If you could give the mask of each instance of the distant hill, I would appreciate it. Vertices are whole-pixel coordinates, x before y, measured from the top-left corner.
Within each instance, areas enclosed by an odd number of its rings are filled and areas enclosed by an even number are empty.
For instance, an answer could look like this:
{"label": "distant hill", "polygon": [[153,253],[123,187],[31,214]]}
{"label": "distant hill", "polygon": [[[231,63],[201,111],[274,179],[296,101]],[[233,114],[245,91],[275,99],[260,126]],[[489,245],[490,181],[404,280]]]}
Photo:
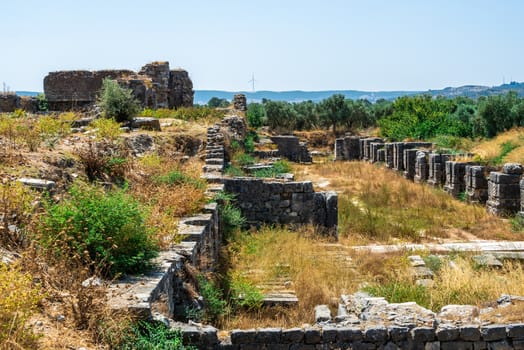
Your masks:
{"label": "distant hill", "polygon": [[[366,99],[372,102],[381,99],[393,100],[400,96],[413,95],[428,93],[434,96],[442,96],[450,98],[461,96],[476,98],[484,96],[503,94],[509,91],[516,91],[519,96],[524,97],[524,82],[511,82],[511,83],[493,87],[473,85],[467,85],[459,87],[449,87],[439,90],[417,91],[376,91],[376,92],[352,90],[299,91],[280,91],[233,92],[217,90],[196,90],[194,100],[195,104],[206,104],[213,97],[224,98],[228,100],[232,100],[233,96],[238,93],[242,93],[246,95],[248,102],[260,102],[264,98],[269,100],[280,101],[297,102],[310,100],[316,102],[320,101],[334,94],[342,94],[348,98],[355,100],[358,99]],[[40,92],[24,91],[16,91],[17,95],[35,96]]]}

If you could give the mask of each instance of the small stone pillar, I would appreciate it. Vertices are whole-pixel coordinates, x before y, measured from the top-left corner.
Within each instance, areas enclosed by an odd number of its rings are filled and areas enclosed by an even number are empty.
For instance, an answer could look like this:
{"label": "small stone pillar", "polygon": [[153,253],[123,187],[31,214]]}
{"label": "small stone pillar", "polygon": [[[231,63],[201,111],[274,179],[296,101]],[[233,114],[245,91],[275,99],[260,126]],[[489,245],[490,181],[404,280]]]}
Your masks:
{"label": "small stone pillar", "polygon": [[334,154],[336,162],[337,161],[346,160],[344,149],[345,143],[345,139],[343,138],[337,138],[335,141],[334,150]]}
{"label": "small stone pillar", "polygon": [[371,160],[371,143],[381,143],[383,142],[382,139],[378,138],[366,138],[364,139],[363,140],[363,160]]}
{"label": "small stone pillar", "polygon": [[468,202],[473,203],[485,203],[488,198],[488,180],[486,177],[487,166],[471,165],[467,165],[465,169],[465,182],[466,198]]}
{"label": "small stone pillar", "polygon": [[383,142],[371,142],[370,145],[370,157],[369,157],[371,162],[374,163],[379,161],[378,158],[378,150],[382,148],[383,146]]}
{"label": "small stone pillar", "polygon": [[487,211],[493,214],[505,216],[510,216],[515,214],[521,209],[520,180],[522,173],[522,167],[520,164],[512,163],[508,163],[503,166],[502,172],[491,172],[488,183],[488,190]]}
{"label": "small stone pillar", "polygon": [[428,157],[428,181],[427,181],[430,186],[437,187],[444,186],[446,179],[445,165],[446,161],[450,160],[451,155],[447,154],[435,153],[430,153]]}
{"label": "small stone pillar", "polygon": [[384,148],[377,150],[377,156],[378,162],[383,162],[381,163],[385,162],[385,150]]}
{"label": "small stone pillar", "polygon": [[461,194],[465,192],[465,169],[466,165],[472,165],[472,163],[452,161],[446,161],[445,165],[446,173],[446,180],[444,190],[455,198],[460,198]]}
{"label": "small stone pillar", "polygon": [[394,157],[393,153],[394,149],[394,143],[385,143],[384,146],[384,161],[386,165],[387,168],[391,168],[391,170],[394,166]]}
{"label": "small stone pillar", "polygon": [[243,94],[235,94],[233,98],[233,105],[234,109],[241,111],[247,111],[247,103],[246,96]]}
{"label": "small stone pillar", "polygon": [[418,151],[416,154],[415,165],[415,170],[414,181],[417,183],[422,183],[427,181],[428,177],[428,169],[427,152],[422,151]]}
{"label": "small stone pillar", "polygon": [[420,150],[414,149],[405,149],[404,152],[403,160],[404,168],[405,169],[403,173],[404,178],[408,179],[413,180],[415,175],[415,165],[417,153]]}

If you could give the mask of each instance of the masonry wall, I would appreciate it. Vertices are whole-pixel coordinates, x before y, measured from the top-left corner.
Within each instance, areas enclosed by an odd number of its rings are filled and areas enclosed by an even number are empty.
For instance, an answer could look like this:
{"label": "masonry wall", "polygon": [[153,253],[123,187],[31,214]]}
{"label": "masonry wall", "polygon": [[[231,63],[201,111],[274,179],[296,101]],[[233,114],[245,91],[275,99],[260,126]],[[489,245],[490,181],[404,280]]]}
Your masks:
{"label": "masonry wall", "polygon": [[313,184],[309,181],[301,182],[288,182],[266,181],[259,179],[239,177],[241,178],[224,178],[224,190],[235,195],[243,216],[251,223],[256,224],[266,223],[283,224],[312,224],[326,228],[330,235],[336,236],[336,229],[338,222],[338,195],[334,192],[313,192]]}

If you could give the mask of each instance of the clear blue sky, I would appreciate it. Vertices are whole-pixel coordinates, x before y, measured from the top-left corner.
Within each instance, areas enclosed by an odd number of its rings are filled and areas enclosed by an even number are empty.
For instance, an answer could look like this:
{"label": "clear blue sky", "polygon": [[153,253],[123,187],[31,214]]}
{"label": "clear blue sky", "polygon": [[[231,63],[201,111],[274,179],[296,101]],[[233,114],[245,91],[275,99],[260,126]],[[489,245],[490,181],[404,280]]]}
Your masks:
{"label": "clear blue sky", "polygon": [[0,85],[3,81],[13,90],[43,91],[42,80],[50,70],[125,68],[137,70],[145,63],[156,60],[168,60],[172,67],[182,67],[189,71],[196,89],[249,90],[251,74],[255,73],[257,90],[318,90],[337,89],[380,90],[424,90],[469,84],[498,85],[504,80],[524,81],[524,1],[520,0],[410,0],[182,0],[137,1],[133,0],[46,0],[2,1],[0,8],[1,47],[0,62]]}

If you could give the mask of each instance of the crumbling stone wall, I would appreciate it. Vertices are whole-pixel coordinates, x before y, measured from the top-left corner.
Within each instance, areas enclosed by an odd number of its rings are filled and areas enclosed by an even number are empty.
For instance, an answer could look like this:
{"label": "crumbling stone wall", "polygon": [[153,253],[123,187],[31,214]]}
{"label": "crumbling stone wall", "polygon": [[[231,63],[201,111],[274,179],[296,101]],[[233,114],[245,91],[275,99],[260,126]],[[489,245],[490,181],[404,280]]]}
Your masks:
{"label": "crumbling stone wall", "polygon": [[423,151],[419,151],[416,153],[415,166],[415,170],[414,181],[417,183],[422,183],[427,181],[428,177],[429,168],[428,161],[428,152]]}
{"label": "crumbling stone wall", "polygon": [[378,142],[372,142],[369,144],[370,150],[369,159],[372,163],[379,162],[379,150],[380,150],[384,147],[382,141]]}
{"label": "crumbling stone wall", "polygon": [[44,79],[44,92],[49,104],[50,110],[67,110],[83,108],[94,104],[104,79],[108,78],[116,80],[123,86],[131,89],[134,95],[144,107],[155,108],[168,108],[189,107],[193,105],[193,96],[192,83],[185,71],[179,70],[169,71],[169,62],[153,62],[146,65],[137,73],[130,70],[68,71],[51,72]]}
{"label": "crumbling stone wall", "polygon": [[508,163],[503,166],[502,172],[491,172],[488,183],[488,199],[486,203],[488,212],[499,215],[513,215],[519,211],[521,206],[520,200],[520,188],[519,184],[522,173],[522,167],[520,164]]}
{"label": "crumbling stone wall", "polygon": [[270,223],[281,224],[313,224],[327,229],[330,235],[336,236],[336,229],[338,222],[338,195],[334,192],[314,192],[311,181],[302,182],[287,182],[265,181],[261,179],[247,178],[224,178],[224,191],[235,194],[243,216],[252,224]]}
{"label": "crumbling stone wall", "polygon": [[385,143],[384,146],[384,152],[385,150],[384,159],[385,157],[384,162],[386,163],[386,167],[389,168],[393,168],[394,166],[394,158],[393,154],[394,148],[394,143]]}
{"label": "crumbling stone wall", "polygon": [[271,141],[278,145],[278,155],[287,159],[294,162],[307,163],[312,162],[312,157],[309,151],[305,142],[300,142],[298,137],[290,135],[271,136]]}
{"label": "crumbling stone wall", "polygon": [[361,156],[363,160],[367,161],[371,159],[371,143],[380,143],[384,141],[380,138],[372,137],[370,138],[365,138],[361,139]]}
{"label": "crumbling stone wall", "polygon": [[444,186],[446,179],[445,165],[446,161],[450,160],[451,155],[447,154],[437,153],[430,153],[428,157],[428,184],[434,187]]}
{"label": "crumbling stone wall", "polygon": [[466,198],[468,202],[473,203],[480,203],[482,204],[486,202],[488,198],[488,180],[487,175],[489,168],[485,166],[473,165],[467,165],[465,169],[465,182]]}
{"label": "crumbling stone wall", "polygon": [[413,180],[415,175],[415,169],[416,157],[419,150],[415,149],[404,149],[403,154],[403,159],[402,163],[404,168],[403,176],[407,179]]}
{"label": "crumbling stone wall", "polygon": [[424,142],[397,142],[393,144],[393,169],[400,171],[405,171],[404,156],[404,150],[417,148],[420,149],[428,149],[432,147],[432,143]]}
{"label": "crumbling stone wall", "polygon": [[469,165],[475,165],[474,163],[466,162],[450,161],[446,161],[445,165],[446,173],[446,181],[444,186],[444,190],[455,198],[460,198],[461,194],[465,192],[466,186],[465,182],[466,166]]}
{"label": "crumbling stone wall", "polygon": [[345,136],[344,138],[340,138],[336,139],[335,144],[335,160],[357,160],[361,158],[360,149],[360,137],[354,136]]}
{"label": "crumbling stone wall", "polygon": [[245,94],[235,94],[233,98],[233,105],[234,109],[245,112],[246,110],[247,112],[247,102]]}
{"label": "crumbling stone wall", "polygon": [[0,112],[12,112],[19,108],[20,108],[20,97],[15,94],[0,94]]}

